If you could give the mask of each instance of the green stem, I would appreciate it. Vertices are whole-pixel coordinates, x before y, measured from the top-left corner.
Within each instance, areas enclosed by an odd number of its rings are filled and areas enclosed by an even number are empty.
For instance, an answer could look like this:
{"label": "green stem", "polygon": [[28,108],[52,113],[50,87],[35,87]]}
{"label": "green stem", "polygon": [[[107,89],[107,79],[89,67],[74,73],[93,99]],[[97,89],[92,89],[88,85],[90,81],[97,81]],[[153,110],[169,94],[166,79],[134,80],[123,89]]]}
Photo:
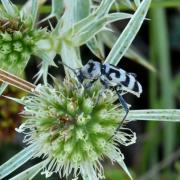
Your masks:
{"label": "green stem", "polygon": [[[142,171],[143,172],[148,168],[148,164],[150,164],[151,167],[158,162],[158,148],[159,134],[157,133],[158,131],[158,124],[153,122],[148,122],[146,127],[146,131],[150,137],[150,138],[151,139],[146,142],[145,143],[143,152],[144,152],[143,160]],[[151,72],[149,74],[149,97],[150,107],[153,108],[157,108],[158,104],[157,106],[158,97],[157,94],[158,90],[157,83],[157,75]],[[156,32],[155,33],[154,24],[153,26],[154,22],[153,19],[150,23],[150,55],[151,65],[152,63],[154,67],[157,67],[157,60],[156,56],[157,52],[156,45],[156,40],[154,36]],[[153,12],[153,8],[150,12],[150,17],[152,20]],[[156,179],[158,179],[157,175],[155,178]],[[154,135],[156,135],[156,138],[154,138]]]}
{"label": "green stem", "polygon": [[[170,56],[169,50],[168,33],[166,18],[165,10],[161,8],[155,8],[153,12],[154,12],[152,16],[154,23],[154,29],[156,29],[156,33],[155,34],[156,38],[157,50],[157,57],[159,64],[159,72],[161,84],[161,96],[162,108],[173,108],[174,106],[173,94],[172,83],[171,73]],[[165,123],[164,126],[164,155],[167,156],[172,152],[175,144],[175,125],[171,123]]]}

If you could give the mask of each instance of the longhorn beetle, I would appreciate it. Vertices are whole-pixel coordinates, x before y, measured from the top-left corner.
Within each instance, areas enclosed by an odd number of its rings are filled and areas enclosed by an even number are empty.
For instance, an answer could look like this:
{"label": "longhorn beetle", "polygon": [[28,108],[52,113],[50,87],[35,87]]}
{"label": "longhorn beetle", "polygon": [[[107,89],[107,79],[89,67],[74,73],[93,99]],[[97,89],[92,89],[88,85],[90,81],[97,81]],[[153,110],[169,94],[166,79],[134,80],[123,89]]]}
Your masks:
{"label": "longhorn beetle", "polygon": [[83,86],[86,88],[90,88],[93,84],[93,83],[99,79],[103,86],[107,89],[111,89],[115,91],[119,99],[119,101],[126,113],[121,122],[118,126],[115,132],[115,133],[119,130],[127,116],[129,111],[128,105],[124,99],[121,94],[123,92],[128,92],[133,94],[139,97],[142,92],[142,87],[140,83],[135,79],[136,75],[133,73],[128,73],[124,70],[123,69],[119,69],[113,65],[107,63],[103,64],[100,63],[96,61],[90,60],[89,60],[87,64],[86,64],[81,68],[73,69],[65,64],[61,63],[73,71],[77,78],[80,83],[83,84],[84,79],[88,79],[91,81],[87,84]]}

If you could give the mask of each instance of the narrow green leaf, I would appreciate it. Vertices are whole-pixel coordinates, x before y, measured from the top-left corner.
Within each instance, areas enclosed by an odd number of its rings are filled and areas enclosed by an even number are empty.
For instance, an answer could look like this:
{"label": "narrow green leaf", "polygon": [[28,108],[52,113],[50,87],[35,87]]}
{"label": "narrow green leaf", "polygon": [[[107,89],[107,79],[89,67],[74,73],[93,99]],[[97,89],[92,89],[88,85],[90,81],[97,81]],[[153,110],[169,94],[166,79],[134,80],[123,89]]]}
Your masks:
{"label": "narrow green leaf", "polygon": [[46,17],[39,22],[40,23],[44,22],[45,21],[54,17],[56,17],[58,19],[62,16],[64,9],[64,7],[63,0],[52,0],[51,11],[51,13]]}
{"label": "narrow green leaf", "polygon": [[[26,1],[26,2],[22,7],[20,11],[21,16],[28,16],[32,11],[32,1],[35,1],[33,0],[30,0]],[[38,7],[46,2],[48,0],[39,0],[37,1],[38,3]]]}
{"label": "narrow green leaf", "polygon": [[63,4],[63,0],[52,0],[52,9],[51,14],[52,16],[56,16],[57,19],[60,18],[63,12],[63,8],[64,8]]}
{"label": "narrow green leaf", "polygon": [[75,20],[78,21],[87,17],[90,13],[90,9],[91,1],[89,0],[77,0],[76,6],[77,5],[75,12]]}
{"label": "narrow green leaf", "polygon": [[30,145],[14,156],[9,160],[7,162],[0,166],[0,179],[1,179],[12,173],[12,172],[18,168],[26,162],[33,157],[33,156],[37,151],[37,147],[39,146],[35,144],[31,144],[33,145]]}
{"label": "narrow green leaf", "polygon": [[92,22],[92,24],[91,24],[85,28],[83,30],[80,34],[78,33],[76,34],[75,32],[74,37],[71,38],[71,39],[75,46],[79,46],[84,44],[92,38],[99,32],[103,30],[107,24],[120,20],[124,19],[131,18],[132,15],[127,13],[111,13],[102,18]]}
{"label": "narrow green leaf", "polygon": [[118,158],[117,161],[118,163],[126,173],[128,175],[131,180],[133,180],[133,179],[126,165],[123,160],[123,159]]}
{"label": "narrow green leaf", "polygon": [[32,0],[32,7],[31,11],[32,21],[32,25],[34,26],[36,22],[38,11],[38,1],[36,0]]}
{"label": "narrow green leaf", "polygon": [[115,1],[116,0],[110,0],[112,1],[108,0],[102,0],[102,2],[100,6],[98,8],[96,12],[96,16],[97,14],[96,18],[100,18],[107,14],[109,13],[107,12],[109,12],[111,7]]}
{"label": "narrow green leaf", "polygon": [[124,30],[114,45],[107,58],[106,59],[105,63],[108,63],[112,64],[117,65],[120,60],[126,52],[135,37],[141,26],[143,22],[149,8],[151,1],[152,0],[144,0],[138,8],[133,16]]}
{"label": "narrow green leaf", "polygon": [[66,32],[69,36],[69,32],[73,32],[73,34],[78,34],[84,31],[84,29],[88,29],[86,28],[88,27],[95,21],[100,18],[104,17],[108,12],[112,5],[114,1],[115,0],[105,0],[103,1],[102,1],[98,9],[93,13],[87,17],[78,22],[72,27],[70,27],[70,29]]}
{"label": "narrow green leaf", "polygon": [[104,54],[104,48],[103,43],[100,38],[97,40],[97,37],[93,37],[93,38],[86,43],[86,44],[91,51],[94,55],[101,59],[104,59],[105,55]]}
{"label": "narrow green leaf", "polygon": [[133,9],[133,6],[130,0],[118,0],[119,3],[122,3],[128,7],[132,9]]}
{"label": "narrow green leaf", "polygon": [[0,97],[2,95],[6,88],[7,88],[8,84],[7,82],[3,82],[0,86]]}
{"label": "narrow green leaf", "polygon": [[138,7],[140,4],[141,3],[140,0],[134,0],[136,6]]}
{"label": "narrow green leaf", "polygon": [[9,0],[1,0],[2,4],[4,8],[8,14],[9,15],[12,17],[14,17],[18,16],[18,12],[17,14],[18,10],[17,7]]}
{"label": "narrow green leaf", "polygon": [[37,74],[35,75],[36,79],[35,83],[37,83],[38,80],[42,77],[43,77],[43,80],[45,84],[47,84],[48,68],[51,66],[56,66],[56,63],[55,65],[54,60],[56,53],[52,51],[53,52],[47,53],[45,51],[39,50],[35,52],[34,55],[36,55],[42,59],[41,66],[41,67]]}
{"label": "narrow green leaf", "polygon": [[45,165],[46,164],[45,161],[43,161],[31,167],[19,174],[10,179],[11,180],[30,180],[34,178],[41,170]]}
{"label": "narrow green leaf", "polygon": [[[74,17],[77,17],[77,15],[75,15],[77,11],[78,4],[77,3],[81,1],[67,0],[69,1],[64,1],[65,8],[66,6],[65,12],[62,19],[62,26],[60,26],[58,27],[60,34],[66,33],[67,31],[73,27],[76,22],[77,19]],[[79,53],[79,47],[73,47],[71,44],[64,41],[62,43],[62,48],[61,48],[59,53],[61,56],[63,62],[68,65],[72,67],[73,68],[78,68],[82,66],[82,64]],[[68,72],[72,74],[72,71],[70,71]],[[66,71],[68,71],[67,68]],[[69,34],[68,35],[69,37]]]}
{"label": "narrow green leaf", "polygon": [[131,121],[141,120],[150,121],[157,121],[176,122],[180,122],[180,110],[172,109],[151,109],[149,110],[130,110],[130,114],[129,112],[127,119]]}
{"label": "narrow green leaf", "polygon": [[127,51],[125,55],[125,57],[126,57],[137,63],[138,63],[143,66],[149,70],[153,72],[156,72],[156,70],[154,66],[149,62],[148,63],[148,59],[146,59],[139,53],[138,52],[135,48],[136,47],[130,47]]}
{"label": "narrow green leaf", "polygon": [[23,100],[23,99],[16,98],[7,96],[2,96],[8,99],[16,102],[17,103],[22,104],[20,105],[25,105],[24,101]]}
{"label": "narrow green leaf", "polygon": [[[156,72],[155,68],[154,67],[151,63],[147,62],[149,61],[142,56],[136,49],[134,49],[136,48],[131,46],[127,51],[124,56],[130,59],[131,60],[136,61],[134,62],[138,63],[146,68],[151,71]],[[101,39],[103,40],[104,44],[105,44],[110,48],[112,48],[118,38],[117,33],[116,34],[117,30],[113,27],[112,26],[113,32],[109,31],[104,32],[100,32]],[[114,32],[116,33],[113,33]]]}

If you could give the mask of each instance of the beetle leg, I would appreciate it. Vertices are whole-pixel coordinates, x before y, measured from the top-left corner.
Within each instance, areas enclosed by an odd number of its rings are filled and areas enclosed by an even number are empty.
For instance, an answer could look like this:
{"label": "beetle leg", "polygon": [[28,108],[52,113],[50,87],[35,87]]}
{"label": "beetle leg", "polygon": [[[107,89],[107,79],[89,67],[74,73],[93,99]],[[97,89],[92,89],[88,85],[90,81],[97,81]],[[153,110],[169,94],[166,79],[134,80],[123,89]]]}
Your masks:
{"label": "beetle leg", "polygon": [[92,80],[88,83],[84,85],[84,88],[87,89],[91,88],[92,86],[98,79],[94,79]]}
{"label": "beetle leg", "polygon": [[125,110],[125,114],[122,120],[119,124],[115,131],[114,135],[108,140],[110,140],[120,129],[123,124],[123,123],[125,120],[129,112],[129,108],[128,105],[122,96],[121,96],[119,91],[115,88],[116,94],[118,95],[119,101],[124,109]]}

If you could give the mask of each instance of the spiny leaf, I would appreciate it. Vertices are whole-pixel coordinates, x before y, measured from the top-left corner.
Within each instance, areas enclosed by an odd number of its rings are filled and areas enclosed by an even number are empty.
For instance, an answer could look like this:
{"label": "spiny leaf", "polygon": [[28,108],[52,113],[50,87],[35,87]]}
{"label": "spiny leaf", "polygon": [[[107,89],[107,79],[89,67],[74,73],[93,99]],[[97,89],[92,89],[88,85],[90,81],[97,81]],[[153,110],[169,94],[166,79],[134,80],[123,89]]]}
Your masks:
{"label": "spiny leaf", "polygon": [[37,145],[35,144],[31,144],[33,145],[30,145],[20,152],[14,156],[9,160],[7,162],[0,166],[0,179],[1,179],[12,173],[12,172],[18,168],[26,162],[33,157],[33,156],[37,151]]}
{"label": "spiny leaf", "polygon": [[79,46],[84,44],[89,40],[94,37],[97,33],[104,29],[106,25],[115,21],[124,19],[129,18],[133,15],[126,13],[111,13],[102,18],[92,22],[92,23],[81,31],[81,33],[75,33],[73,37],[71,39],[74,44],[74,45]]}
{"label": "spiny leaf", "polygon": [[110,0],[105,0],[103,1],[102,1],[98,9],[93,13],[87,17],[78,22],[66,32],[69,36],[70,31],[71,32],[75,33],[73,34],[78,34],[84,31],[84,29],[85,29],[90,26],[93,22],[107,14],[112,5],[114,1],[115,0],[108,1]]}
{"label": "spiny leaf", "polygon": [[2,95],[6,88],[7,88],[8,84],[7,82],[3,82],[0,86],[0,97]]}
{"label": "spiny leaf", "polygon": [[140,4],[141,3],[140,0],[134,0],[136,6],[138,7]]}
{"label": "spiny leaf", "polygon": [[136,35],[140,28],[143,22],[149,7],[150,6],[151,0],[144,0],[138,8],[137,10],[122,33],[114,45],[107,58],[106,59],[105,63],[109,63],[112,64],[117,65],[120,60],[126,52],[129,47],[131,44]]}
{"label": "spiny leaf", "polygon": [[[145,58],[135,49],[136,48],[131,46],[127,51],[124,56],[136,62],[137,63],[138,63],[151,71],[156,72],[156,71],[153,65],[149,62],[147,61],[149,60]],[[103,32],[100,33],[101,38],[105,45],[106,45],[110,48],[112,48],[114,44],[118,38],[116,31],[118,31],[113,27],[112,26],[113,32],[109,31]]]}
{"label": "spiny leaf", "polygon": [[91,51],[94,55],[101,59],[104,59],[104,55],[105,57],[104,52],[104,48],[103,43],[100,38],[98,40],[97,37],[93,37],[93,38],[86,43],[86,44]]}
{"label": "spiny leaf", "polygon": [[35,165],[20,173],[12,178],[10,179],[13,180],[21,180],[19,179],[25,180],[25,179],[29,180],[34,178],[41,170],[45,165],[45,161],[43,161]]}
{"label": "spiny leaf", "polygon": [[180,122],[180,110],[172,109],[152,109],[150,110],[130,110],[130,114],[129,112],[127,119],[131,121],[139,120],[152,121],[161,121],[176,122]]}

